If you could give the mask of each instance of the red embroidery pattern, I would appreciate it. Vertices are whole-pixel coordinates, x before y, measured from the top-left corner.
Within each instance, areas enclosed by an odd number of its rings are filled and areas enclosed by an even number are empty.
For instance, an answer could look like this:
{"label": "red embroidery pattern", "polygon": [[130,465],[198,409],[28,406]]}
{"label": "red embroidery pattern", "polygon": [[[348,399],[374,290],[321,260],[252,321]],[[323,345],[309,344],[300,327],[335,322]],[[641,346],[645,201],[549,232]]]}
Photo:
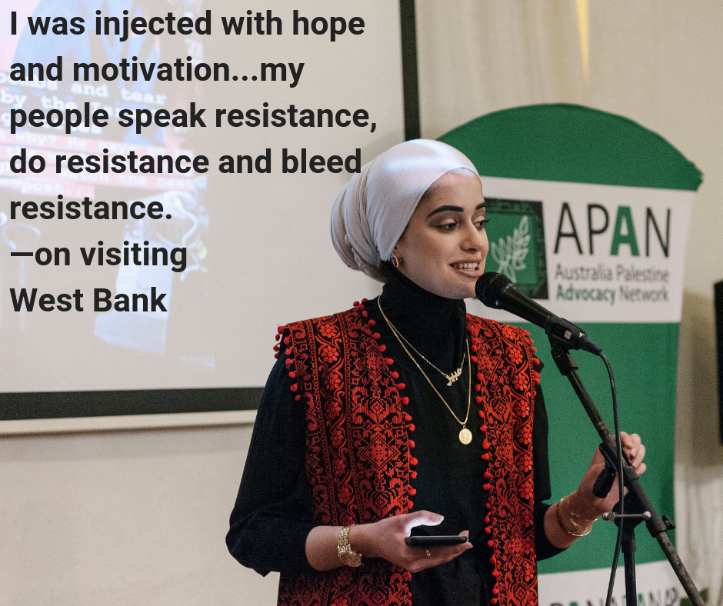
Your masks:
{"label": "red embroidery pattern", "polygon": [[539,382],[539,375],[531,368],[535,362],[528,333],[521,329],[474,317],[468,316],[469,331],[476,346],[477,360],[480,382],[479,395],[484,403],[484,411],[480,416],[484,417],[490,452],[488,475],[489,494],[488,499],[490,545],[493,549],[492,565],[495,584],[492,590],[491,604],[523,606],[538,604],[533,514],[534,496],[532,462],[532,403],[535,393],[532,383]]}
{"label": "red embroidery pattern", "polygon": [[[362,524],[406,513],[409,507],[408,492],[410,459],[405,418],[398,386],[375,339],[379,337],[362,322],[362,313],[350,312],[289,325],[283,341],[293,358],[294,376],[298,382],[298,390],[307,405],[307,454],[306,467],[312,495],[314,523],[326,525]],[[361,569],[342,568],[328,572],[281,579],[278,604],[298,606],[326,605],[337,606],[377,605],[404,606],[412,603],[408,585],[411,574],[383,560],[367,560]]]}
{"label": "red embroidery pattern", "polygon": [[[342,525],[371,522],[408,512],[411,507],[410,465],[417,463],[410,453],[413,442],[408,440],[411,417],[401,409],[409,400],[400,394],[405,384],[395,382],[399,375],[388,367],[394,361],[383,356],[384,347],[375,342],[380,336],[372,331],[373,321],[365,322],[368,314],[360,304],[357,309],[328,317],[296,323],[279,329],[286,349],[290,377],[298,382],[291,386],[297,400],[305,401],[307,413],[307,475],[311,489],[315,524]],[[476,401],[483,404],[481,430],[486,431],[482,457],[490,461],[484,489],[489,491],[486,528],[494,554],[491,560],[494,580],[492,603],[507,606],[533,606],[537,604],[537,580],[534,547],[531,414],[535,382],[539,383],[539,375],[533,370],[532,343],[523,330],[468,315],[468,328],[476,355],[471,358],[477,365]],[[340,568],[329,572],[281,577],[278,605],[287,606],[412,606],[408,572],[385,561],[369,559],[360,569]]]}

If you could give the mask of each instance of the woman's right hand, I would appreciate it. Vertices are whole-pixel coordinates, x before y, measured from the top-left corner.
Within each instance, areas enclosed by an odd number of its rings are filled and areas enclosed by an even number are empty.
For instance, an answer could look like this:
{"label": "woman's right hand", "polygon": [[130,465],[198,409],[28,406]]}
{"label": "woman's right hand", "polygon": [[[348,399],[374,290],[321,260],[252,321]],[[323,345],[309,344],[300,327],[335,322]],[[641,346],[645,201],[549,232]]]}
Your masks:
{"label": "woman's right hand", "polygon": [[[413,573],[448,562],[457,557],[467,550],[473,547],[469,541],[460,545],[432,547],[428,548],[431,557],[428,557],[426,548],[408,546],[405,541],[406,537],[410,536],[412,527],[423,525],[436,526],[443,521],[444,517],[426,510],[383,519],[377,522],[356,526],[350,530],[349,543],[366,557],[382,558]],[[467,537],[470,531],[466,530],[459,534]]]}

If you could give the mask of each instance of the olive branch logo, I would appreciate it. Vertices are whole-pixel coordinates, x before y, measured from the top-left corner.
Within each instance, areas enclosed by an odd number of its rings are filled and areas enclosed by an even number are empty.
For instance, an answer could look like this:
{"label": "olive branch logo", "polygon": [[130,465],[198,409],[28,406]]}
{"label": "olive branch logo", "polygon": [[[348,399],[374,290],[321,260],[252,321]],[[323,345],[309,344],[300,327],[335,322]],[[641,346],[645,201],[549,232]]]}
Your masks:
{"label": "olive branch logo", "polygon": [[493,259],[498,263],[498,267],[496,271],[506,276],[514,283],[516,283],[516,271],[526,269],[525,260],[529,251],[529,245],[531,236],[529,234],[529,222],[526,214],[521,220],[519,226],[515,228],[512,235],[507,235],[506,238],[499,238],[498,242],[492,242],[490,248]]}

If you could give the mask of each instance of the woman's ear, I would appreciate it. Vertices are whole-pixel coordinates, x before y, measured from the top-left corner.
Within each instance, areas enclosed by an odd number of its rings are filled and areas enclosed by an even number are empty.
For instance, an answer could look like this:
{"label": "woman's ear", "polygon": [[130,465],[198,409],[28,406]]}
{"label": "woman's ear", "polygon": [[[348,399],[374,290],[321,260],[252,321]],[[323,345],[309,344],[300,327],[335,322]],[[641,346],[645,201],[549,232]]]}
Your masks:
{"label": "woman's ear", "polygon": [[399,250],[397,246],[395,246],[393,250],[392,255],[391,262],[394,267],[397,268],[401,265],[402,261],[402,258],[399,252]]}
{"label": "woman's ear", "polygon": [[396,243],[392,252],[397,258],[401,258],[403,255],[403,250],[405,247],[405,238],[407,231],[406,227],[404,231],[401,235]]}

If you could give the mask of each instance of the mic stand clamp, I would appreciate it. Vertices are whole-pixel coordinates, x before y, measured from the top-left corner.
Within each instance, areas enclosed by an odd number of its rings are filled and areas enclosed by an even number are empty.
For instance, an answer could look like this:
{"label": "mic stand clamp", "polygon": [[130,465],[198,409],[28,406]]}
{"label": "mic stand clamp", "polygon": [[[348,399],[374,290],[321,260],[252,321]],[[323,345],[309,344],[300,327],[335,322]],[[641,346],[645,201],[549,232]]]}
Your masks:
{"label": "mic stand clamp", "polygon": [[604,513],[601,517],[605,521],[612,521],[618,523],[615,521],[622,518],[627,519],[638,519],[638,522],[651,519],[652,515],[649,511],[645,511],[640,514],[632,514],[628,513],[624,514],[620,514],[613,511]]}
{"label": "mic stand clamp", "polygon": [[[635,548],[634,527],[644,520],[651,535],[656,539],[688,596],[694,606],[705,606],[700,594],[668,536],[666,531],[674,527],[667,517],[658,515],[649,498],[640,484],[637,474],[623,452],[623,464],[622,477],[628,492],[624,497],[624,512],[637,516],[629,523],[625,523],[626,516],[615,515],[615,523],[623,527],[623,545],[627,538],[627,547],[622,546],[625,556],[626,600],[628,606],[637,606],[637,593],[635,589],[635,579],[634,556]],[[602,441],[600,449],[606,459],[606,468],[610,465],[612,469],[617,470],[616,444],[613,437],[577,373],[578,365],[561,338],[548,333],[551,346],[552,356],[562,375],[567,377]],[[607,496],[616,475],[607,469],[607,474],[603,471],[597,481],[593,492],[599,497]],[[620,512],[621,500],[616,506]],[[632,588],[628,586],[628,582],[632,583]]]}
{"label": "mic stand clamp", "polygon": [[635,538],[635,528],[640,522],[651,520],[652,514],[648,511],[635,511],[634,503],[640,504],[629,492],[624,498],[624,511],[633,513],[620,514],[620,500],[615,507],[616,511],[607,512],[602,516],[603,520],[614,522],[618,526],[623,526],[621,546],[624,558],[625,584],[626,606],[638,606],[636,581],[635,560],[636,543]]}

